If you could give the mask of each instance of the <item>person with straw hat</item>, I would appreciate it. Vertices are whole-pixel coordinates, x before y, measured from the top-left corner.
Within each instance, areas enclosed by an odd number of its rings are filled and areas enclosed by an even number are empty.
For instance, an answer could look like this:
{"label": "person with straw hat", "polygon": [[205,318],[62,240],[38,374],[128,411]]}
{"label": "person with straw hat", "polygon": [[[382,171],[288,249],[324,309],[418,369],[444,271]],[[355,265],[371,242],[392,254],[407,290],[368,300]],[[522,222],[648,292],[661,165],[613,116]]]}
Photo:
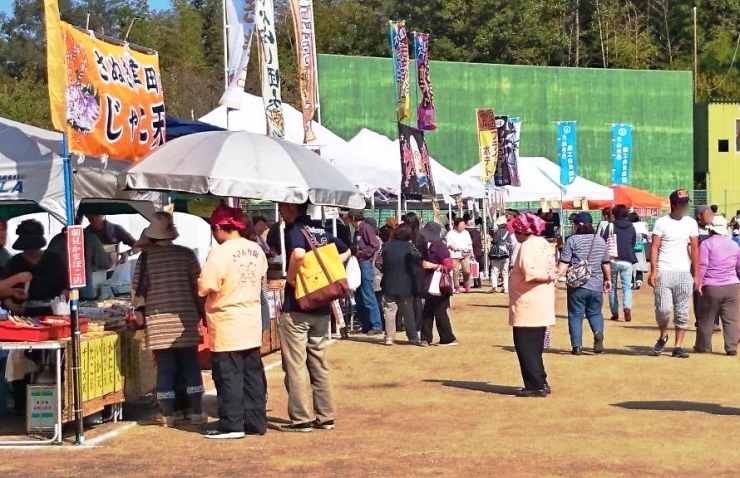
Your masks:
{"label": "person with straw hat", "polygon": [[197,283],[201,271],[199,261],[191,249],[172,243],[179,235],[170,214],[163,212],[152,218],[150,225],[142,233],[147,238],[148,246],[137,262],[132,283],[134,296],[145,299],[144,322],[139,325],[144,327],[146,348],[152,351],[157,367],[157,399],[161,413],[160,424],[171,428],[175,423],[175,404],[179,379],[183,379],[193,413],[190,418],[190,424],[197,425],[205,423],[207,418],[202,409],[203,382],[200,372],[198,349],[201,339],[199,324],[203,314],[204,301],[196,295]]}

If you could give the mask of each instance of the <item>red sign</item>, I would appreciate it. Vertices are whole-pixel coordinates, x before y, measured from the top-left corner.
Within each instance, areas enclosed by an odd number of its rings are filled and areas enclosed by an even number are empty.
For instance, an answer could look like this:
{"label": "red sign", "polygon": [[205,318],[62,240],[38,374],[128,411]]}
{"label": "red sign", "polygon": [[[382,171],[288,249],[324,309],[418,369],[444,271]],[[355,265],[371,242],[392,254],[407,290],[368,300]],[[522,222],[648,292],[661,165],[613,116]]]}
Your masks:
{"label": "red sign", "polygon": [[67,226],[67,254],[68,260],[69,282],[70,288],[84,288],[86,285],[86,280],[84,246],[84,231],[83,226]]}

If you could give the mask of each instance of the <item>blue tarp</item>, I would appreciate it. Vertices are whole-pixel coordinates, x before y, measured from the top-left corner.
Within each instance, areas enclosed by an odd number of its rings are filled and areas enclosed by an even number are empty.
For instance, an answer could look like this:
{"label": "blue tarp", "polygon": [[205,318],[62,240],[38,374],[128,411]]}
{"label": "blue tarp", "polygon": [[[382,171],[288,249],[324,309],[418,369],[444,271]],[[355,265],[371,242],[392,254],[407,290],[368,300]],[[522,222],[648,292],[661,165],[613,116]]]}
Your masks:
{"label": "blue tarp", "polygon": [[191,134],[212,131],[225,131],[224,129],[204,122],[187,120],[185,119],[172,116],[166,116],[166,140],[170,141],[177,138]]}

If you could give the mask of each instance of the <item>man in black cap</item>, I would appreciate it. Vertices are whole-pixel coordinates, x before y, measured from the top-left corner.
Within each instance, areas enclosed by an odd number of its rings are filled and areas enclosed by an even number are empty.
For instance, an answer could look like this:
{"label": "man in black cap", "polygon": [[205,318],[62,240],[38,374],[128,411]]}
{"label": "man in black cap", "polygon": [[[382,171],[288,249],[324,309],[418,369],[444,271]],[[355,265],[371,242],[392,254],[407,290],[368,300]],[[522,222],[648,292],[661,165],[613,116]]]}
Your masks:
{"label": "man in black cap", "polygon": [[[699,233],[697,221],[688,216],[690,197],[688,191],[682,189],[673,192],[670,196],[671,213],[658,219],[653,229],[649,283],[655,290],[655,315],[661,334],[650,355],[658,356],[662,354],[668,341],[667,327],[673,310],[676,335],[672,357],[688,358],[689,354],[681,348],[688,322],[689,308],[693,292],[701,290],[700,279],[692,277],[691,270],[699,270]],[[690,254],[686,248],[690,247]]]}

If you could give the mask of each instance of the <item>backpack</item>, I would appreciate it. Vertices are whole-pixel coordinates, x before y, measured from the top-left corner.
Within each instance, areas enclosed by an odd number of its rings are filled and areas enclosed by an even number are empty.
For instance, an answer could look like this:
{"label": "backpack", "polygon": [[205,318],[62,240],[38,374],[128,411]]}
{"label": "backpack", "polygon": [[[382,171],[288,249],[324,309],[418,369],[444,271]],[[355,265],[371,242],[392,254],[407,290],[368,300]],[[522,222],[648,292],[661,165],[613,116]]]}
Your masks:
{"label": "backpack", "polygon": [[585,260],[581,260],[568,266],[566,273],[566,284],[568,288],[578,288],[584,285],[592,277],[592,270],[591,265],[588,260],[593,249],[595,240],[597,234],[594,233],[588,253]]}
{"label": "backpack", "polygon": [[510,257],[510,245],[509,240],[510,234],[507,230],[503,230],[503,235],[498,230],[494,237],[494,242],[491,249],[489,253],[489,258],[496,259],[502,259]]}

